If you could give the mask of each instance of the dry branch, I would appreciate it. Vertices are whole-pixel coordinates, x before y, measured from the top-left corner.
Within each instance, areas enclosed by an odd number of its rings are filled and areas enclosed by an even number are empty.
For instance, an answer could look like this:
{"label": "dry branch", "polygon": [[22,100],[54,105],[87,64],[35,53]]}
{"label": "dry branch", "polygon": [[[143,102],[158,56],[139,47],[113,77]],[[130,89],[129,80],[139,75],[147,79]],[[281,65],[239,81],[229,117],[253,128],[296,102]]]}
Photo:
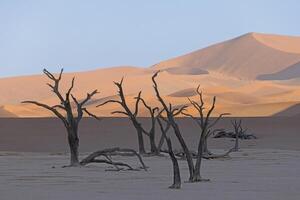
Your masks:
{"label": "dry branch", "polygon": [[[125,163],[119,162],[115,162],[109,157],[111,156],[115,156],[117,155],[124,156],[124,154],[135,156],[137,157],[139,162],[141,165],[141,167],[140,168],[146,171],[147,171],[147,167],[144,163],[141,156],[134,150],[133,149],[121,148],[118,147],[114,148],[110,148],[102,150],[97,151],[92,153],[85,158],[79,163],[84,166],[91,163],[104,163],[112,165],[119,171],[124,169],[119,167],[119,166],[123,166],[127,167],[127,170],[138,170],[140,169],[135,169],[133,168],[129,165]],[[98,157],[100,157],[103,156],[107,159],[98,159]]]}

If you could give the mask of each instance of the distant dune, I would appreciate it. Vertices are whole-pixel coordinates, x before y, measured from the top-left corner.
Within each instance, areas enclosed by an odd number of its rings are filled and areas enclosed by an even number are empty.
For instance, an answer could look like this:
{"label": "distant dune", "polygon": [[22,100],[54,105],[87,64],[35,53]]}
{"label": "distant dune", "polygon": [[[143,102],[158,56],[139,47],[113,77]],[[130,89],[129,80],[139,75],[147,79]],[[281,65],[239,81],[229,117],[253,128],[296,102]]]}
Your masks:
{"label": "distant dune", "polygon": [[[210,105],[213,95],[217,97],[216,115],[223,112],[229,112],[234,116],[266,116],[273,115],[289,108],[294,109],[293,105],[300,103],[300,37],[253,33],[249,33],[239,37],[198,50],[185,55],[160,62],[148,68],[125,66],[103,68],[91,71],[68,73],[64,74],[61,88],[64,92],[70,85],[71,77],[76,76],[75,82],[74,93],[79,99],[84,97],[86,93],[97,88],[100,92],[88,106],[89,110],[101,116],[111,116],[111,111],[119,109],[117,105],[109,105],[99,108],[94,107],[99,103],[111,98],[117,98],[116,88],[112,81],[119,81],[124,76],[124,89],[128,104],[134,107],[134,98],[141,89],[142,95],[152,106],[159,106],[153,92],[151,76],[156,70],[161,70],[158,80],[160,90],[162,95],[175,106],[188,104],[187,97],[197,100],[195,88],[200,84],[204,94],[204,98]],[[0,91],[1,95],[0,102],[0,117],[42,117],[53,116],[49,112],[31,105],[19,103],[24,100],[36,100],[54,105],[58,103],[57,99],[51,92],[45,83],[49,82],[43,74],[39,75],[4,78],[0,79]],[[284,115],[296,115],[300,110],[296,109],[294,112],[288,112]],[[147,111],[141,107],[141,116],[147,116]],[[196,112],[189,108],[190,113]]]}
{"label": "distant dune", "polygon": [[182,56],[161,62],[153,66],[154,69],[162,69],[174,67],[175,68],[198,68],[209,71],[213,71],[240,78],[255,79],[258,75],[276,72],[284,69],[300,61],[300,40],[298,37],[278,36],[255,33],[249,33],[239,37],[214,45]]}

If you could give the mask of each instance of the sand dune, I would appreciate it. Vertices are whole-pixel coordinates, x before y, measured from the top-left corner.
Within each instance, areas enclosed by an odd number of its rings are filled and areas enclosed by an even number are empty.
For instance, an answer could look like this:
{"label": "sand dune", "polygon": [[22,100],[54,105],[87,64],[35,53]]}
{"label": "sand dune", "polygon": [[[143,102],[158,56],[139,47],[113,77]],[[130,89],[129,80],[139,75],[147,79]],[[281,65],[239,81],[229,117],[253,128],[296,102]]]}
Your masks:
{"label": "sand dune", "polygon": [[[198,75],[194,76],[186,75],[171,74],[167,72],[162,72],[158,78],[160,89],[166,100],[175,105],[183,105],[188,104],[187,97],[198,99],[195,95],[195,89],[199,83],[203,91],[205,100],[210,103],[213,96],[217,96],[217,102],[216,113],[220,113],[225,107],[234,115],[240,116],[242,112],[244,116],[265,116],[274,114],[286,108],[282,102],[288,102],[295,101],[295,97],[300,95],[295,86],[281,85],[277,83],[241,80],[212,73],[208,76]],[[75,73],[65,74],[63,78],[66,78],[65,85],[62,89],[66,90],[68,83],[74,75],[76,78],[76,83],[78,83],[74,89],[74,93],[80,98],[84,97],[86,92],[93,90],[94,88],[98,88],[100,92],[88,105],[88,109],[101,116],[110,116],[113,110],[118,109],[118,105],[108,105],[96,109],[96,105],[108,99],[116,99],[117,88],[114,86],[113,81],[117,81],[121,79],[121,75],[113,75],[116,69],[105,69],[86,73]],[[52,95],[46,85],[46,79],[39,77],[34,77],[35,81],[31,80],[32,84],[23,84],[22,90],[14,89],[14,95],[7,95],[2,101],[7,111],[21,117],[38,117],[53,116],[50,112],[34,106],[21,104],[17,103],[23,100],[33,99],[54,105],[58,103],[58,99]],[[135,69],[124,77],[124,90],[127,95],[127,102],[130,107],[134,107],[135,102],[134,98],[140,90],[143,90],[142,95],[151,106],[160,106],[155,98],[152,87],[151,78],[152,73],[146,70]],[[252,104],[254,108],[257,104],[268,105],[266,109],[259,109],[250,110]],[[141,116],[147,116],[147,112],[141,108]],[[17,84],[20,81],[27,83],[27,79],[21,78],[20,80],[16,79]],[[35,92],[28,94],[23,91],[32,90],[35,88]],[[122,67],[116,70],[122,72]],[[6,91],[2,88],[4,95]]]}
{"label": "sand dune", "polygon": [[[296,39],[290,39],[290,37],[284,36],[272,36],[265,34],[248,33],[244,35],[197,51],[175,58],[161,62],[153,66],[154,69],[164,69],[173,67],[176,68],[199,68],[209,71],[216,71],[227,74],[227,75],[250,79],[255,79],[258,75],[276,72],[286,68],[287,67],[300,61],[300,50],[296,51],[296,45],[293,40],[300,40],[297,36]],[[290,46],[291,50],[289,52],[288,50]],[[283,48],[286,51],[282,51]]]}
{"label": "sand dune", "polygon": [[[126,66],[113,67],[84,72],[64,73],[61,85],[61,90],[66,91],[70,85],[71,77],[76,77],[75,82],[74,93],[79,99],[84,98],[87,92],[97,89],[101,92],[87,105],[90,110],[101,116],[110,116],[113,110],[118,109],[118,105],[108,105],[101,108],[94,107],[105,100],[117,97],[117,89],[113,82],[124,78],[124,88],[129,106],[133,107],[135,103],[134,97],[142,90],[142,95],[151,106],[159,106],[152,89],[151,75],[158,70],[162,71],[157,79],[161,93],[165,98],[175,106],[182,105],[188,105],[187,97],[196,98],[195,88],[200,84],[206,101],[210,102],[213,96],[217,97],[217,105],[215,115],[224,111],[229,112],[236,116],[266,116],[275,114],[300,101],[299,71],[300,55],[298,49],[299,37],[293,37],[253,33],[249,33],[239,37],[175,58],[161,62],[149,68]],[[0,79],[0,105],[3,106],[0,113],[0,117],[10,116],[27,117],[40,117],[53,116],[49,112],[31,105],[19,104],[25,100],[35,100],[54,105],[60,102],[51,92],[46,84],[48,81],[43,74],[39,75],[4,78]],[[147,111],[141,108],[140,116],[147,116]],[[256,80],[257,77],[264,80]]]}

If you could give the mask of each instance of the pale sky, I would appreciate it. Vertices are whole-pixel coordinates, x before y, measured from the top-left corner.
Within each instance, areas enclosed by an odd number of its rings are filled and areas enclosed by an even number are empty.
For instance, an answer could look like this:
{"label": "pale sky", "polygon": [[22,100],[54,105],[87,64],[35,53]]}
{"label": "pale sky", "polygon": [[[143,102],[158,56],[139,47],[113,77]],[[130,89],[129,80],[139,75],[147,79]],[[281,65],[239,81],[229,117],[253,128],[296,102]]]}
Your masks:
{"label": "pale sky", "polygon": [[300,35],[300,0],[183,0],[100,0],[0,0],[0,77],[12,76],[41,73],[42,69],[45,67],[52,71],[58,71],[62,66],[68,71],[81,71],[104,67],[127,65],[146,67],[150,66],[160,61],[205,47],[211,44],[235,37],[248,32],[256,32],[295,35]]}

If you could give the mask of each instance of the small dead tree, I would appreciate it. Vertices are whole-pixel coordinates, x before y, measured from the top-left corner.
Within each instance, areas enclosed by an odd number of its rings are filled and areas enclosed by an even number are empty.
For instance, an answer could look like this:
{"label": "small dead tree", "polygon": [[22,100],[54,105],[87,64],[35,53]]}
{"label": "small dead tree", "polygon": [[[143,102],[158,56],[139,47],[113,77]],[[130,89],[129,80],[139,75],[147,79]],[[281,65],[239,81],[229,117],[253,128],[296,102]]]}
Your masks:
{"label": "small dead tree", "polygon": [[235,139],[235,145],[233,149],[234,152],[235,150],[235,152],[239,150],[239,137],[240,139],[242,135],[244,135],[247,130],[244,130],[242,127],[242,120],[233,120],[235,121],[231,121],[231,123],[234,129]]}
{"label": "small dead tree", "polygon": [[146,154],[145,148],[144,144],[143,133],[146,132],[143,128],[141,124],[138,120],[137,118],[139,106],[139,101],[141,100],[140,95],[141,97],[141,91],[136,98],[135,107],[134,111],[130,111],[132,110],[128,107],[125,97],[125,95],[123,89],[123,77],[120,82],[114,82],[118,89],[118,92],[119,100],[108,100],[96,106],[99,107],[109,103],[114,103],[119,104],[122,108],[124,110],[121,110],[113,111],[112,114],[121,114],[127,116],[131,121],[136,130],[138,139],[138,143],[139,153],[142,154]]}
{"label": "small dead tree", "polygon": [[168,153],[171,159],[173,167],[173,184],[168,188],[175,189],[180,189],[181,187],[181,181],[180,170],[179,165],[172,148],[172,144],[171,139],[167,136],[167,132],[169,128],[168,124],[167,122],[167,126],[168,127],[164,128],[161,120],[158,116],[157,120],[160,127],[161,132],[163,136],[166,141],[168,149]]}
{"label": "small dead tree", "polygon": [[[21,103],[26,103],[33,104],[46,109],[54,113],[63,123],[67,131],[68,141],[71,155],[70,160],[70,166],[78,166],[80,165],[78,157],[79,151],[79,146],[78,127],[84,113],[94,118],[99,119],[99,118],[87,110],[85,106],[91,99],[95,95],[98,93],[96,89],[90,93],[87,93],[87,95],[84,99],[80,101],[75,98],[72,94],[72,90],[74,86],[75,77],[72,80],[71,85],[63,97],[59,87],[62,76],[63,70],[62,68],[59,75],[57,79],[52,73],[51,73],[45,69],[43,71],[46,76],[53,82],[52,84],[48,83],[47,85],[51,88],[53,93],[57,96],[60,102],[59,104],[52,106],[47,105],[36,101],[24,101]],[[77,113],[74,114],[71,97],[76,105],[76,109]]]}
{"label": "small dead tree", "polygon": [[221,113],[215,120],[211,120],[211,114],[214,110],[216,101],[216,97],[213,97],[212,105],[211,106],[206,115],[205,114],[204,109],[205,111],[205,104],[203,98],[203,94],[201,90],[200,92],[200,86],[199,84],[196,90],[199,98],[199,103],[189,98],[188,99],[190,103],[198,113],[199,115],[198,117],[194,117],[193,115],[183,112],[181,113],[184,115],[190,117],[196,122],[199,127],[201,131],[201,136],[203,140],[203,145],[202,143],[203,151],[203,155],[212,155],[212,154],[208,149],[208,139],[211,135],[215,134],[215,132],[219,130],[219,129],[212,131],[213,127],[222,119],[223,116],[230,115],[230,113]]}
{"label": "small dead tree", "polygon": [[[196,164],[195,164],[193,180],[194,182],[203,181],[208,181],[208,179],[202,179],[201,176],[201,161],[205,154],[210,155],[212,154],[208,151],[207,144],[207,138],[214,133],[211,131],[212,127],[216,125],[219,120],[225,115],[229,115],[229,113],[223,113],[218,116],[214,121],[211,121],[211,115],[215,107],[216,99],[216,97],[213,97],[212,105],[206,114],[206,116],[204,112],[205,108],[205,103],[204,103],[202,91],[200,91],[200,85],[199,85],[196,90],[197,93],[199,97],[199,103],[189,98],[188,99],[191,104],[198,112],[199,113],[199,117],[194,117],[193,115],[183,112],[181,113],[184,115],[192,118],[197,124],[200,128],[201,132],[200,137],[198,144],[198,150],[196,158]],[[226,155],[228,154],[223,154]]]}
{"label": "small dead tree", "polygon": [[171,104],[167,105],[164,100],[161,96],[155,79],[158,75],[159,71],[157,71],[152,77],[153,86],[156,96],[158,100],[162,106],[164,111],[166,114],[166,119],[172,128],[183,150],[188,165],[189,171],[189,181],[193,181],[194,171],[194,166],[192,157],[188,147],[182,135],[178,125],[175,120],[175,116],[176,116],[182,112],[187,106],[183,106],[179,108],[173,108]]}

